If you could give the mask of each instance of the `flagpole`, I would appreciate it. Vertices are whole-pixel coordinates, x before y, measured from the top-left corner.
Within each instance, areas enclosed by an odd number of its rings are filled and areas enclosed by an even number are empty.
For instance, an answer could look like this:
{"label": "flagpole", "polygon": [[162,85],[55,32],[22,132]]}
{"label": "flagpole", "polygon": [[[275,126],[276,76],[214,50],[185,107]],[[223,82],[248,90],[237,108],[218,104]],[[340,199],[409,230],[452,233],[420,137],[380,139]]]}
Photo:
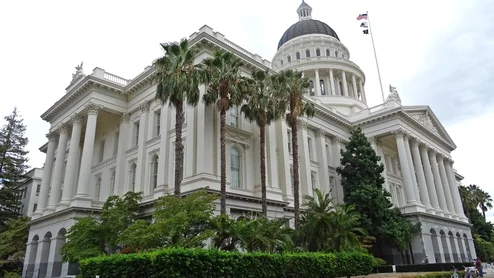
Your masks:
{"label": "flagpole", "polygon": [[381,91],[383,103],[385,102],[385,98],[382,84],[380,72],[377,55],[373,38],[373,33],[371,29],[371,26],[370,19],[368,11],[367,12],[367,20],[369,27],[369,32],[371,36],[371,39],[374,53],[377,70],[379,80]]}

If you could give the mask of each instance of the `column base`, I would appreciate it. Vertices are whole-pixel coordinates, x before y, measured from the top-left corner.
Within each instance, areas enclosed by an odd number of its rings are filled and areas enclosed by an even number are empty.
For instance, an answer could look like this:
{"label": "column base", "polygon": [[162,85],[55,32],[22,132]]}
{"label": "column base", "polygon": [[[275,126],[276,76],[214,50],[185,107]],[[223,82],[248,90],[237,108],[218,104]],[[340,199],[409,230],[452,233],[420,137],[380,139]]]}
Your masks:
{"label": "column base", "polygon": [[453,214],[452,217],[452,219],[456,220],[460,220],[459,219],[458,215]]}
{"label": "column base", "polygon": [[434,208],[435,212],[436,215],[439,216],[444,217],[444,212],[439,208]]}
{"label": "column base", "polygon": [[168,187],[165,185],[161,185],[154,189],[153,194],[153,198],[156,199],[160,197],[162,197],[168,194]]}
{"label": "column base", "polygon": [[444,217],[452,219],[452,216],[450,212],[444,212]]}
{"label": "column base", "polygon": [[70,207],[71,203],[70,201],[65,200],[63,201],[62,201],[58,204],[56,208],[56,212],[63,210],[69,207]]}
{"label": "column base", "polygon": [[460,215],[459,220],[466,223],[469,223],[469,219],[465,216],[461,216]]}
{"label": "column base", "polygon": [[43,216],[43,211],[39,209],[37,209],[32,215],[32,217],[31,215],[32,220],[37,219]]}
{"label": "column base", "polygon": [[415,204],[408,204],[405,206],[401,208],[404,210],[404,213],[411,213],[420,212],[424,212],[426,211],[424,206],[420,204],[421,205]]}
{"label": "column base", "polygon": [[56,206],[50,205],[46,207],[43,212],[43,216],[45,216],[51,214],[55,212]]}
{"label": "column base", "polygon": [[80,207],[91,207],[92,203],[92,199],[87,195],[77,195],[72,199],[71,204],[71,206]]}
{"label": "column base", "polygon": [[426,206],[425,209],[427,213],[431,214],[436,215],[436,210],[431,206]]}

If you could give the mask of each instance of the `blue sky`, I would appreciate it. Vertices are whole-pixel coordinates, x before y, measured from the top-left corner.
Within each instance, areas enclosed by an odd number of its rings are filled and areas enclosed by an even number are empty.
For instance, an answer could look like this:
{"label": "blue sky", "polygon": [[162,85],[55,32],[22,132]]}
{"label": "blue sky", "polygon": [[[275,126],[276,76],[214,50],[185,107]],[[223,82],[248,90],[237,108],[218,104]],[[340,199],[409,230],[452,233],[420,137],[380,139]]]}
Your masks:
{"label": "blue sky", "polygon": [[[77,65],[84,60],[84,71],[89,74],[95,66],[128,79],[133,78],[161,54],[159,42],[176,41],[188,36],[206,24],[246,49],[269,60],[274,56],[279,38],[288,27],[297,21],[296,9],[301,2],[296,0],[230,0],[137,1],[39,1],[0,1],[0,78],[1,94],[0,111],[6,116],[16,105],[28,126],[29,147],[32,166],[42,167],[44,156],[37,150],[44,142],[49,125],[38,117],[64,94]],[[494,14],[494,5],[488,0],[436,0],[432,1],[358,0],[337,1],[319,0],[307,0],[313,9],[313,18],[326,22],[333,28],[350,51],[352,60],[363,69],[367,77],[366,89],[370,106],[380,104],[381,95],[369,36],[363,35],[355,16],[369,10],[385,91],[389,83],[397,87],[404,105],[429,104],[446,128],[459,148],[453,152],[456,168],[465,178],[465,184],[475,183],[494,195],[494,188],[490,175],[494,151],[490,146],[494,116],[494,96],[491,92],[494,68],[494,27],[488,16]]]}

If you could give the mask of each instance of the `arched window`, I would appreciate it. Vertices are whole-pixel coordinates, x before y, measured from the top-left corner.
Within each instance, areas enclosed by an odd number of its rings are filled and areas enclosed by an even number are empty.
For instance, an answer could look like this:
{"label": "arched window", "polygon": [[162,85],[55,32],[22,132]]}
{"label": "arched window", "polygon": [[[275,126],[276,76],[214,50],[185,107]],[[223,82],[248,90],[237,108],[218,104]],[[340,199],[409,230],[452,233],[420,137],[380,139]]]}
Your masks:
{"label": "arched window", "polygon": [[321,95],[326,95],[325,89],[325,85],[323,80],[320,80],[320,87]]}
{"label": "arched window", "polygon": [[321,56],[320,49],[316,49],[316,56]]}
{"label": "arched window", "polygon": [[309,94],[312,96],[314,96],[314,82],[311,80],[310,79]]}
{"label": "arched window", "polygon": [[230,150],[230,154],[231,180],[231,187],[234,188],[241,188],[241,171],[240,167],[241,167],[240,163],[241,163],[240,157],[240,153],[237,148],[233,148]]}
{"label": "arched window", "polygon": [[338,57],[338,51],[335,51],[335,57]]}
{"label": "arched window", "polygon": [[310,51],[308,48],[306,51],[306,56],[307,58],[310,57]]}
{"label": "arched window", "polygon": [[129,191],[135,192],[133,191],[135,191],[136,173],[136,167],[137,167],[135,163],[134,162],[131,166],[130,177],[130,186]]}
{"label": "arched window", "polygon": [[238,128],[239,122],[239,115],[238,106],[237,106],[233,105],[235,106],[230,107],[230,126]]}
{"label": "arched window", "polygon": [[281,59],[280,62],[281,65],[283,65],[283,59]]}
{"label": "arched window", "polygon": [[151,175],[152,188],[155,189],[157,188],[157,184],[158,172],[159,157],[156,155],[155,154],[152,160],[152,177]]}
{"label": "arched window", "polygon": [[287,60],[290,64],[291,60],[291,56],[289,54],[287,57]]}
{"label": "arched window", "polygon": [[329,58],[330,54],[330,50],[328,49],[326,49],[326,56],[328,56]]}
{"label": "arched window", "polygon": [[299,60],[300,58],[300,52],[296,52],[296,59]]}
{"label": "arched window", "polygon": [[95,188],[94,200],[99,201],[101,188],[101,176],[98,176],[96,181]]}

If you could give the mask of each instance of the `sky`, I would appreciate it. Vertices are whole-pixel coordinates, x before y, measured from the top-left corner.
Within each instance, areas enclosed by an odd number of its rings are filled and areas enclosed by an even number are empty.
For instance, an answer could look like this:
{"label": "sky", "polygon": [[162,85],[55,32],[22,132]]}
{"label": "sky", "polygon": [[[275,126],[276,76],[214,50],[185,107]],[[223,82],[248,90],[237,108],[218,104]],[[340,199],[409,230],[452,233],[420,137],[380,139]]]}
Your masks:
{"label": "sky", "polygon": [[[49,124],[39,116],[63,96],[77,65],[83,61],[85,74],[90,74],[95,67],[131,80],[162,53],[158,43],[179,40],[190,35],[206,24],[240,46],[269,60],[274,56],[278,42],[285,30],[298,20],[296,10],[301,0],[232,0],[129,1],[125,0],[47,1],[0,1],[0,115],[8,115],[16,106],[27,124],[28,147],[31,167],[43,167],[44,155],[37,149],[45,143]],[[312,17],[325,22],[333,28],[350,52],[350,59],[360,66],[366,74],[366,90],[369,107],[380,104],[382,99],[370,36],[363,34],[356,17],[368,10],[385,94],[389,84],[396,86],[404,105],[430,105],[458,147],[452,154],[455,168],[465,177],[463,184],[476,184],[494,196],[494,186],[490,174],[494,149],[490,147],[492,141],[494,116],[494,95],[488,90],[494,87],[494,25],[489,17],[494,13],[494,6],[490,0],[423,0],[407,1],[385,0],[307,0],[313,9]],[[494,212],[489,212],[490,219],[494,222]]]}

